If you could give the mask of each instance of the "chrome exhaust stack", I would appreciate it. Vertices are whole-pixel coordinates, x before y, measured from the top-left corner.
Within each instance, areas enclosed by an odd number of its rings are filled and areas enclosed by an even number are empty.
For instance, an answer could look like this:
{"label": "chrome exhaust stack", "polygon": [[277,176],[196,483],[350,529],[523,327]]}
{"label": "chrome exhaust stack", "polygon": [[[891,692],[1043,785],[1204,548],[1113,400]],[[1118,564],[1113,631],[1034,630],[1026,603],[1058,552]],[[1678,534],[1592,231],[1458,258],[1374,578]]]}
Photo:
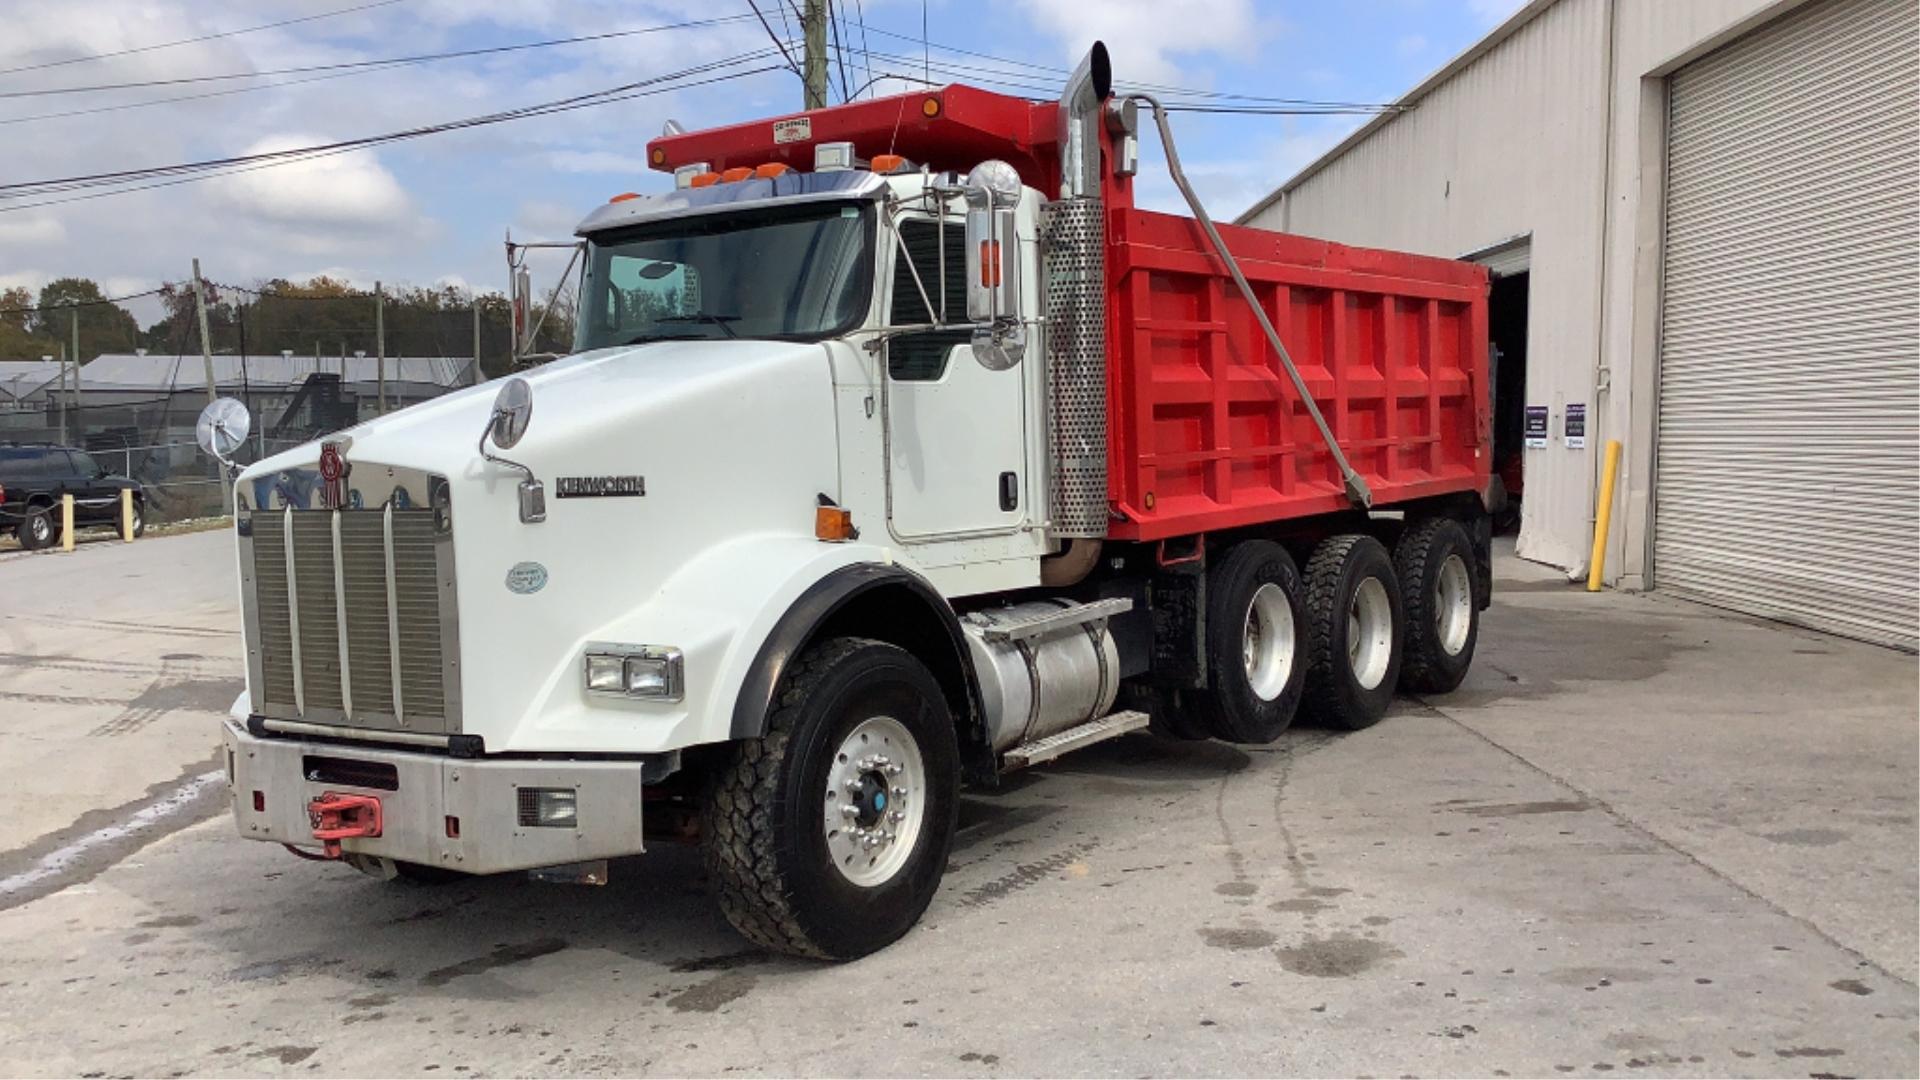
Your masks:
{"label": "chrome exhaust stack", "polygon": [[1105,103],[1112,93],[1111,71],[1108,53],[1103,43],[1097,41],[1069,78],[1061,96],[1058,120],[1061,172],[1060,198],[1099,198],[1101,190],[1101,167],[1100,136]]}
{"label": "chrome exhaust stack", "polygon": [[[1097,42],[1067,81],[1058,109],[1060,196],[1042,208],[1041,235],[1049,457],[1048,536],[1065,550],[1073,540],[1102,540],[1108,533],[1106,293],[1102,152],[1102,129],[1112,88],[1108,52]],[[1073,557],[1043,563],[1045,580],[1062,583],[1084,577],[1098,558],[1099,544],[1072,544]]]}

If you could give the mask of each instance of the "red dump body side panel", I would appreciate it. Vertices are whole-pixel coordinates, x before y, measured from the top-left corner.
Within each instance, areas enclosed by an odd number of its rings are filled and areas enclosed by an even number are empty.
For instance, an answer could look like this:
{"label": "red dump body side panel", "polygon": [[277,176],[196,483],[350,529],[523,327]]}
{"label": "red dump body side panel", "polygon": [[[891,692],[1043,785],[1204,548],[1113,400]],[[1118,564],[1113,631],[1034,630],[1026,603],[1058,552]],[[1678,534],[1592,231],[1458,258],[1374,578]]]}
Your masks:
{"label": "red dump body side panel", "polygon": [[[1137,209],[1109,213],[1109,489],[1117,516],[1110,533],[1117,539],[1153,540],[1348,509],[1340,474],[1263,331],[1195,221]],[[1222,226],[1221,231],[1352,465],[1370,484],[1376,508],[1436,494],[1486,490],[1490,463],[1486,270],[1474,264],[1343,245],[1254,229]]]}

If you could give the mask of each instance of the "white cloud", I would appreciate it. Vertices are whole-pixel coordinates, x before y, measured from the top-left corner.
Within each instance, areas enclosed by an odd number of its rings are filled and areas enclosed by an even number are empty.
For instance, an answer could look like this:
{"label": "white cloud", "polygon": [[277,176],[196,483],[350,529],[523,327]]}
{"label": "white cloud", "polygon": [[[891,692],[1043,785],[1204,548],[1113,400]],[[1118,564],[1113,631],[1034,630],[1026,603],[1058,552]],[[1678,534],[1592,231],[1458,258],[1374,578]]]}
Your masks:
{"label": "white cloud", "polygon": [[[292,164],[238,174],[212,182],[217,195],[235,209],[267,222],[297,227],[363,230],[397,225],[410,213],[411,201],[397,179],[382,165],[374,151],[356,151],[301,161]],[[323,137],[292,133],[269,136],[244,149],[243,155],[263,154],[331,141]]]}
{"label": "white cloud", "polygon": [[551,168],[565,172],[596,174],[646,174],[651,170],[644,157],[601,150],[586,151],[565,150],[552,152],[546,156]]}
{"label": "white cloud", "polygon": [[1066,62],[1075,64],[1096,39],[1104,41],[1111,55],[1117,81],[1174,83],[1183,77],[1173,56],[1218,53],[1248,59],[1277,31],[1277,26],[1257,16],[1252,0],[1108,0],[1093,6],[1082,0],[1020,0],[1032,22],[1065,46]]}
{"label": "white cloud", "polygon": [[49,247],[63,243],[68,235],[64,225],[58,218],[42,213],[12,212],[0,216],[0,245],[12,250],[29,247]]}

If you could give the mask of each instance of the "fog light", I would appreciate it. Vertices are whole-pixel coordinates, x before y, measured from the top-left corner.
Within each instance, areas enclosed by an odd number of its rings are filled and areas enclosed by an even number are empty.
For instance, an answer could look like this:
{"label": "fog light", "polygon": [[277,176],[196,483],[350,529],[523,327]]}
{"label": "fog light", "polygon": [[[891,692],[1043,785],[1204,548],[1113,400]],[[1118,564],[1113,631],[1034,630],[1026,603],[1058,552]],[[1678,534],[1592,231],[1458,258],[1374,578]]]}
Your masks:
{"label": "fog light", "polygon": [[623,658],[616,655],[604,655],[588,654],[586,661],[586,675],[587,687],[590,691],[620,693],[625,691],[625,682]]}
{"label": "fog light", "polygon": [[523,788],[518,791],[518,819],[521,827],[543,827],[572,828],[577,826],[577,791],[569,788]]}
{"label": "fog light", "polygon": [[584,680],[589,693],[659,701],[680,701],[684,693],[683,655],[678,648],[594,643],[589,645],[584,660]]}

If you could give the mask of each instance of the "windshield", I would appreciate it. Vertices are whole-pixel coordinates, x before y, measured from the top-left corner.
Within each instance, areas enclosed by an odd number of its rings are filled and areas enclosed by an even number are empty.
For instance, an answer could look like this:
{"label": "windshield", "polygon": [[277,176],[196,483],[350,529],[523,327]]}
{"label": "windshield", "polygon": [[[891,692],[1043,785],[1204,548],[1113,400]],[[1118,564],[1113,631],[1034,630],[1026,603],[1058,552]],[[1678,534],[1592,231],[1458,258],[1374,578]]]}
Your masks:
{"label": "windshield", "polygon": [[868,310],[872,270],[873,211],[870,206],[836,204],[777,207],[654,222],[592,238],[583,287],[579,350],[662,340],[755,338],[813,341],[838,335],[855,327]]}

